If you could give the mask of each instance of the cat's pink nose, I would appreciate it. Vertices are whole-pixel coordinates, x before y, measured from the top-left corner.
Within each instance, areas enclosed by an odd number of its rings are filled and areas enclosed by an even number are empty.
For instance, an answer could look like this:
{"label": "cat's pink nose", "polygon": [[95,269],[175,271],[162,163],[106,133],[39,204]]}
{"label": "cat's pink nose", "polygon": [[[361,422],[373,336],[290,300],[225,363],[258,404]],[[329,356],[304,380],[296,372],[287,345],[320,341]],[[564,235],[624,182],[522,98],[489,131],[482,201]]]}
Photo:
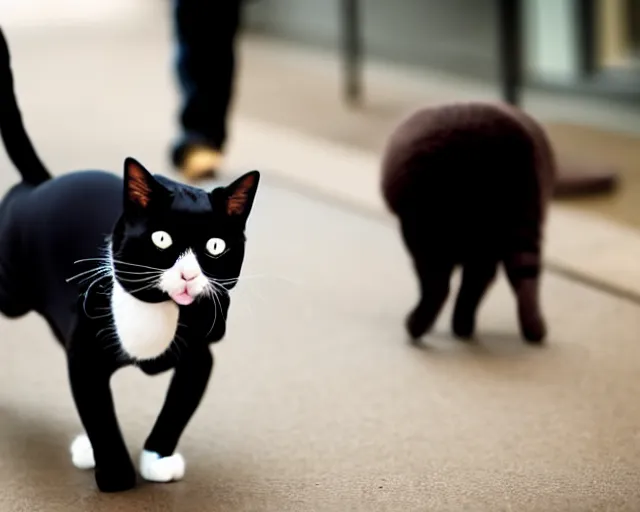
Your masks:
{"label": "cat's pink nose", "polygon": [[181,270],[181,276],[183,280],[188,281],[194,280],[197,276],[197,272],[187,271],[183,270],[182,272]]}

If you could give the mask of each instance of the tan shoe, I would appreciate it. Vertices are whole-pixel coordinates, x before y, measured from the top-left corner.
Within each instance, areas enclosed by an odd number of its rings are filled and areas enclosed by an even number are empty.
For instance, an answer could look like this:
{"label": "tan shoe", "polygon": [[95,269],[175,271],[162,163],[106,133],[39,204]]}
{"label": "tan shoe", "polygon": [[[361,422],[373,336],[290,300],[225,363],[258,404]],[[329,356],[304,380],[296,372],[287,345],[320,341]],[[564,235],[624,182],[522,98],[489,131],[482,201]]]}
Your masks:
{"label": "tan shoe", "polygon": [[214,150],[209,147],[196,145],[188,149],[179,170],[181,171],[187,180],[196,181],[213,177],[219,169],[222,162],[222,154],[218,151]]}

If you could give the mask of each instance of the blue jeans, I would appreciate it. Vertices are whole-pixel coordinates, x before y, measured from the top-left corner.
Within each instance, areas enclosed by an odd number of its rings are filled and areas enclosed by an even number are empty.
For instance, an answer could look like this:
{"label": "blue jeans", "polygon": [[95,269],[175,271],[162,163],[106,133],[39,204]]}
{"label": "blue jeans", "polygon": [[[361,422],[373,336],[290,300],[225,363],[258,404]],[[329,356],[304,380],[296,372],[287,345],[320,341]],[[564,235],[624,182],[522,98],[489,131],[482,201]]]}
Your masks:
{"label": "blue jeans", "polygon": [[234,83],[236,59],[235,54],[235,43],[241,20],[241,0],[174,0],[174,35],[177,45],[176,69],[179,81],[181,100],[179,119],[183,137],[174,145],[172,158],[175,165],[179,164],[188,145],[195,143],[207,145],[217,150],[223,149],[227,135],[227,117],[234,89]]}

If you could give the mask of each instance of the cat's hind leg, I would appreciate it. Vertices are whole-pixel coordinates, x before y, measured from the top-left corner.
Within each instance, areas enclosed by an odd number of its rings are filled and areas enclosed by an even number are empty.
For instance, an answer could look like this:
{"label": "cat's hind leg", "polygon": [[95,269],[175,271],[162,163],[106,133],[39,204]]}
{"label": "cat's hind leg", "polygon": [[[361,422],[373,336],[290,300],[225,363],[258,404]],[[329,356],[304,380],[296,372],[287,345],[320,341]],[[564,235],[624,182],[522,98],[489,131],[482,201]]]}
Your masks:
{"label": "cat's hind leg", "polygon": [[28,275],[28,265],[25,265],[25,259],[20,250],[22,246],[15,214],[13,210],[16,203],[21,200],[32,188],[24,184],[20,184],[13,187],[2,199],[0,203],[0,313],[9,318],[17,318],[27,314],[32,308],[31,300],[29,300],[29,294],[34,292],[30,285],[30,280],[25,278],[25,274]]}
{"label": "cat's hind leg", "polygon": [[510,284],[516,295],[518,307],[518,314],[521,332],[525,340],[531,343],[541,343],[546,335],[546,325],[541,310],[539,296],[539,289],[541,269],[541,258],[539,253],[533,252],[516,252],[509,255],[504,261],[504,265]]}
{"label": "cat's hind leg", "polygon": [[[413,259],[414,267],[419,282],[420,296],[419,302],[407,318],[405,325],[411,339],[416,340],[429,331],[436,320],[449,293],[451,276],[454,266],[454,260],[446,251],[446,245],[436,233],[422,220],[432,218],[429,212],[423,212],[416,207],[412,213],[401,217],[401,231],[406,246]],[[424,234],[431,232],[431,237]]]}
{"label": "cat's hind leg", "polygon": [[[79,437],[71,445],[72,459],[75,466],[86,469],[95,468],[95,478],[98,488],[104,492],[118,492],[133,488],[136,483],[135,469],[127,451],[118,423],[110,387],[110,379],[113,371],[103,363],[101,351],[94,351],[91,342],[83,342],[87,337],[80,339],[74,339],[68,352],[68,369],[72,393],[80,418],[87,434],[87,438]],[[82,334],[79,330],[75,336]]]}
{"label": "cat's hind leg", "polygon": [[452,329],[456,337],[463,339],[468,339],[473,336],[475,329],[476,316],[479,305],[486,292],[494,280],[496,275],[498,262],[497,259],[486,258],[481,260],[472,261],[464,264],[461,285],[457,297],[452,320]]}
{"label": "cat's hind leg", "polygon": [[14,293],[13,286],[6,281],[2,275],[3,271],[0,267],[0,313],[8,318],[18,318],[27,314],[31,310],[31,306],[25,301],[21,294]]}
{"label": "cat's hind leg", "polygon": [[411,338],[416,340],[430,330],[436,320],[449,293],[451,275],[454,267],[453,262],[446,259],[420,258],[416,254],[416,271],[419,279],[420,291],[421,296],[419,302],[407,318],[406,327]]}
{"label": "cat's hind leg", "polygon": [[14,256],[9,252],[12,251],[8,243],[4,242],[0,233],[0,313],[8,318],[18,318],[27,314],[32,310],[31,301],[27,298],[29,293],[33,293],[28,284],[28,280],[22,278],[22,273],[16,270],[16,266],[11,259]]}

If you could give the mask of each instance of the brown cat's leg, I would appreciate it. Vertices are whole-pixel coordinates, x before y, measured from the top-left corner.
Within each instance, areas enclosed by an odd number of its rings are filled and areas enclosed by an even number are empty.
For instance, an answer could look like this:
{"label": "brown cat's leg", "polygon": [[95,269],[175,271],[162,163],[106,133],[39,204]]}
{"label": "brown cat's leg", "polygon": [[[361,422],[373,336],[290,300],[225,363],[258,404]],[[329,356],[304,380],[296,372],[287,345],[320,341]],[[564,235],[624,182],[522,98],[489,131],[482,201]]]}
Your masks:
{"label": "brown cat's leg", "polygon": [[536,253],[528,253],[522,252],[512,254],[504,260],[505,269],[510,283],[517,297],[519,321],[523,337],[530,343],[541,343],[546,335],[546,327],[541,311],[539,301],[540,263],[540,255]]}
{"label": "brown cat's leg", "polygon": [[445,244],[440,244],[434,241],[439,238],[426,220],[431,218],[430,213],[421,213],[416,205],[406,204],[407,212],[399,215],[402,235],[406,246],[412,257],[419,284],[421,297],[419,302],[406,320],[406,328],[412,339],[416,340],[426,333],[433,325],[449,292],[451,274],[454,266],[453,261],[444,251]]}
{"label": "brown cat's leg", "polygon": [[495,277],[497,269],[497,260],[486,260],[484,261],[475,261],[464,265],[461,285],[458,294],[455,306],[452,323],[452,329],[455,335],[462,339],[468,339],[473,336],[475,328],[476,311],[485,293],[493,281]]}
{"label": "brown cat's leg", "polygon": [[419,302],[407,319],[406,325],[409,335],[414,339],[418,339],[430,329],[435,321],[448,295],[449,291],[451,274],[453,269],[453,262],[429,259],[416,260],[416,269],[420,283],[421,297]]}

